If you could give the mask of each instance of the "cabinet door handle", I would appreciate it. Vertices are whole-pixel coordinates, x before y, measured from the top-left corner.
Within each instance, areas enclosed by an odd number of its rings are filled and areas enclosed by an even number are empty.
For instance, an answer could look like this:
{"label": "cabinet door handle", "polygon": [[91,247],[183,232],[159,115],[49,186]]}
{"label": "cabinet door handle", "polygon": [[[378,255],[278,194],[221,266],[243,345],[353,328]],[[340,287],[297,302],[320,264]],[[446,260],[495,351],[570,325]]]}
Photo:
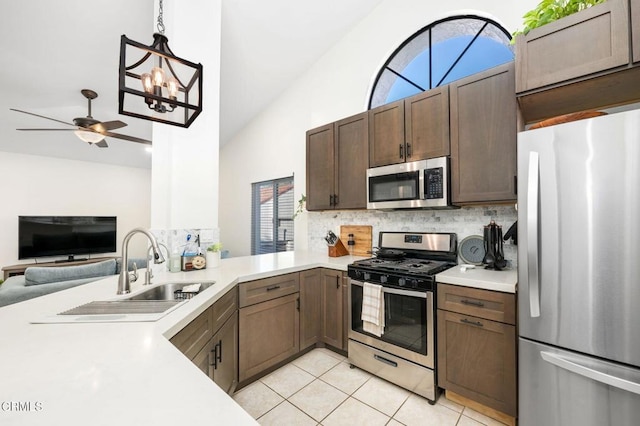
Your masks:
{"label": "cabinet door handle", "polygon": [[211,350],[208,355],[208,373],[209,377],[213,377],[213,372],[215,369],[214,365],[215,361],[215,357],[212,357],[214,350]]}
{"label": "cabinet door handle", "polygon": [[217,362],[223,363],[222,362],[222,340],[221,340],[216,344],[216,348],[220,348],[218,349],[220,350],[216,349],[216,369],[217,367]]}
{"label": "cabinet door handle", "polygon": [[[209,356],[210,360],[209,365],[214,367],[213,368],[215,371],[217,368],[217,362],[218,358],[217,351],[218,346],[217,343],[211,351],[210,350]],[[212,358],[212,362],[211,360]]]}
{"label": "cabinet door handle", "polygon": [[406,144],[407,148],[406,146],[407,157],[410,158],[412,155],[412,151],[411,144],[409,143]]}
{"label": "cabinet door handle", "polygon": [[267,291],[272,291],[280,288],[280,286],[278,285],[274,285],[276,286],[267,287],[266,290]]}
{"label": "cabinet door handle", "polygon": [[483,302],[470,300],[466,299],[463,299],[460,301],[462,304],[475,306],[479,307],[483,307],[485,306]]}
{"label": "cabinet door handle", "polygon": [[330,198],[330,203],[329,201],[330,206],[333,206],[333,196],[331,193]]}
{"label": "cabinet door handle", "polygon": [[299,312],[300,310],[300,299],[299,297],[296,301],[296,308]]}
{"label": "cabinet door handle", "polygon": [[477,321],[472,321],[465,318],[463,319],[461,319],[460,322],[467,324],[476,326],[481,327],[483,327],[483,325],[481,322]]}
{"label": "cabinet door handle", "polygon": [[404,144],[399,144],[399,155],[400,159],[403,159],[404,158],[403,149],[404,151],[403,145]]}
{"label": "cabinet door handle", "polygon": [[336,276],[336,288],[339,289],[340,287],[340,277],[338,276]]}

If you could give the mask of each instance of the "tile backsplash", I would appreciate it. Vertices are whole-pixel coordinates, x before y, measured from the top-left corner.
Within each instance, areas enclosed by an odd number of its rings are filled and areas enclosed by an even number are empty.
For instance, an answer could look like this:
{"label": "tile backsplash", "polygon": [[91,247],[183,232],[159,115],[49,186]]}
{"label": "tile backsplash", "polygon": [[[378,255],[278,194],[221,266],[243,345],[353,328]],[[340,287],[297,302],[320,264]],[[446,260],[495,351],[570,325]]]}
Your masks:
{"label": "tile backsplash", "polygon": [[[373,232],[373,245],[377,246],[379,231],[429,232],[453,232],[457,234],[459,244],[465,238],[472,235],[483,236],[483,225],[488,225],[492,219],[503,228],[504,234],[517,219],[517,213],[514,206],[495,205],[479,207],[467,207],[451,210],[408,210],[386,211],[372,210],[307,212],[308,216],[308,249],[315,252],[326,252],[327,246],[324,237],[329,229],[339,235],[340,225],[371,225]],[[504,243],[504,250],[505,258],[514,268],[517,264],[517,247],[510,240]]]}
{"label": "tile backsplash", "polygon": [[158,243],[164,245],[167,251],[162,247],[161,248],[163,255],[167,256],[166,262],[162,264],[151,264],[151,267],[154,272],[161,271],[169,270],[169,257],[174,253],[181,256],[187,245],[187,236],[192,236],[188,239],[196,245],[196,236],[200,236],[200,241],[199,245],[202,253],[205,254],[208,247],[215,243],[220,243],[220,233],[218,228],[212,229],[172,229],[168,230],[160,229],[151,230]]}

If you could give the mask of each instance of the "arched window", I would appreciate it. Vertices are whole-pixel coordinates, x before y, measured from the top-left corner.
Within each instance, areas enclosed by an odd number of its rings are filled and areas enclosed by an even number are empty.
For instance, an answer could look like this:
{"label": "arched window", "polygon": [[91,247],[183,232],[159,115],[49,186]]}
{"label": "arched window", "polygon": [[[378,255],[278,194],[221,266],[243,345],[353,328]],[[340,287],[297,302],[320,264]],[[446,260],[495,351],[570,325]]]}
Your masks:
{"label": "arched window", "polygon": [[502,26],[490,19],[473,15],[449,17],[426,26],[408,39],[394,52],[379,72],[371,92],[369,103],[370,109],[443,85],[464,77],[510,61],[514,58],[513,49],[510,43],[511,36]]}

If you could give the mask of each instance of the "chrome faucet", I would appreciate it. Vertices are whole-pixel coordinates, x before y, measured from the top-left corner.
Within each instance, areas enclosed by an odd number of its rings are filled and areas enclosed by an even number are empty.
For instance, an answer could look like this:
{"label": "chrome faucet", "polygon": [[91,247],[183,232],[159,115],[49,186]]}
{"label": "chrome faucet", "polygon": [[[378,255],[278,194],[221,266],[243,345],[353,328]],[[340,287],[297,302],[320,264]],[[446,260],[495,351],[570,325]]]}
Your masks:
{"label": "chrome faucet", "polygon": [[[128,243],[132,236],[137,233],[142,233],[150,240],[154,256],[154,263],[159,264],[164,262],[165,260],[162,255],[155,237],[147,230],[143,228],[133,228],[124,238],[122,248],[122,252],[121,269],[119,277],[117,294],[120,295],[129,293],[131,280],[128,269]],[[137,273],[134,277],[133,281],[137,280]]]}
{"label": "chrome faucet", "polygon": [[[146,255],[147,263],[147,267],[145,273],[145,281],[142,285],[150,285],[151,283],[151,279],[154,277],[152,269],[151,269],[149,264],[149,260],[151,260],[151,252],[154,246],[150,246],[147,251],[147,257]],[[164,248],[167,254],[167,257],[169,257],[168,249],[166,245],[162,243],[158,243],[159,248]]]}

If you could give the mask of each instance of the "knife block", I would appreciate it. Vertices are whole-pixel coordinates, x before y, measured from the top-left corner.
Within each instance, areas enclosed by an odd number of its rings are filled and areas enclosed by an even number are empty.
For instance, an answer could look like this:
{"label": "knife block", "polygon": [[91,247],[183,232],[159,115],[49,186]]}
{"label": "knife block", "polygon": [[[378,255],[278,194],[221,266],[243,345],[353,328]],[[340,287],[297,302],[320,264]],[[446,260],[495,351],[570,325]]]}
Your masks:
{"label": "knife block", "polygon": [[336,245],[330,246],[328,248],[328,256],[331,257],[339,257],[344,256],[349,254],[349,253],[340,239],[338,239],[335,244]]}

